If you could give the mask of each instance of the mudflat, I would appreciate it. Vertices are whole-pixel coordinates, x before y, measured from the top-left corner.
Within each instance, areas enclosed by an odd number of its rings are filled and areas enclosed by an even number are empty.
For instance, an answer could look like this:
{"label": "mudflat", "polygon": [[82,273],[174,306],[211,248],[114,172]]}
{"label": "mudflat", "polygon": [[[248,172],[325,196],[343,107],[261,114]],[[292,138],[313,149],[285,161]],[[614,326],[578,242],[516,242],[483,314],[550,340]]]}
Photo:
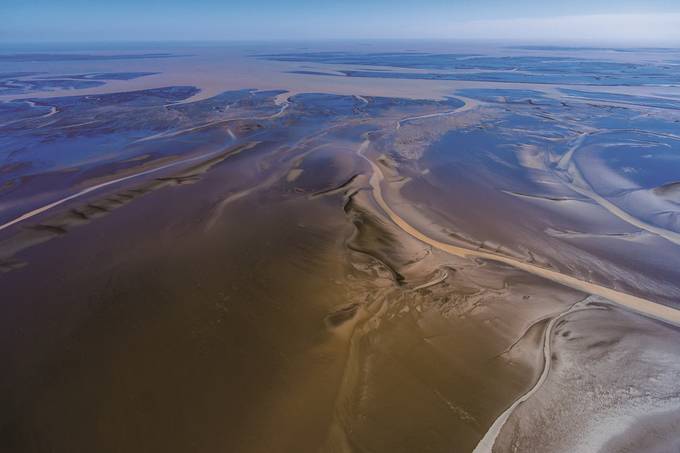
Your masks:
{"label": "mudflat", "polygon": [[449,44],[423,44],[417,53],[392,43],[374,53],[336,42],[306,52],[272,45],[259,48],[159,48],[141,52],[0,54],[0,353],[5,368],[0,380],[0,447],[5,451],[388,452],[623,451],[625,444],[660,452],[675,445],[673,423],[679,410],[680,266],[677,185],[680,180],[680,107],[672,52],[636,49],[626,52],[492,47],[446,48]]}

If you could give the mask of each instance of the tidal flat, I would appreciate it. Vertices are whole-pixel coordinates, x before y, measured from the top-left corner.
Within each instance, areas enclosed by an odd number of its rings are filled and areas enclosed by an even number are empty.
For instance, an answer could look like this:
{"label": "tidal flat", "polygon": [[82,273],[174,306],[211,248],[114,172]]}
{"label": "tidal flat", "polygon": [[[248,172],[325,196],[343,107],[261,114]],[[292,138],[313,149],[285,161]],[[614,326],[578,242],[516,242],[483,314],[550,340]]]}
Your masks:
{"label": "tidal flat", "polygon": [[513,47],[449,43],[336,43],[315,45],[131,45],[127,48],[16,49],[0,51],[0,353],[0,450],[11,452],[122,452],[580,452],[675,451],[680,398],[680,168],[680,50]]}

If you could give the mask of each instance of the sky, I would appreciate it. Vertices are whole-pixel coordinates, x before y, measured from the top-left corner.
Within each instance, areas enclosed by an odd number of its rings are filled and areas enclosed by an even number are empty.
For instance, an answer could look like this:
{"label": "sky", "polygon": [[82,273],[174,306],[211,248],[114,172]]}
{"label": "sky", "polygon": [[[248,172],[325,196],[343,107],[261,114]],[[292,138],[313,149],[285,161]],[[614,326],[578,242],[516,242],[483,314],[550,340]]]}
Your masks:
{"label": "sky", "polygon": [[581,41],[638,43],[644,45],[657,43],[680,44],[680,0],[368,0],[242,0],[0,0],[0,42],[67,41],[166,41],[248,40],[375,39],[496,39],[535,42]]}

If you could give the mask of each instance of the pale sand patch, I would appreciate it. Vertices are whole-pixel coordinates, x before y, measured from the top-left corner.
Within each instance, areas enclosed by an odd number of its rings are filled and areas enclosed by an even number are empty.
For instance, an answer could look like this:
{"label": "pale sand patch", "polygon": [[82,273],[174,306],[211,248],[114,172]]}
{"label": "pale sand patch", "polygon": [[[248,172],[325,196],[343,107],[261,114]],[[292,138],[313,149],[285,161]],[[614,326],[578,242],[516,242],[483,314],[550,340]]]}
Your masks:
{"label": "pale sand patch", "polygon": [[287,182],[292,182],[296,180],[300,177],[303,172],[303,169],[298,168],[294,168],[289,171],[286,177]]}

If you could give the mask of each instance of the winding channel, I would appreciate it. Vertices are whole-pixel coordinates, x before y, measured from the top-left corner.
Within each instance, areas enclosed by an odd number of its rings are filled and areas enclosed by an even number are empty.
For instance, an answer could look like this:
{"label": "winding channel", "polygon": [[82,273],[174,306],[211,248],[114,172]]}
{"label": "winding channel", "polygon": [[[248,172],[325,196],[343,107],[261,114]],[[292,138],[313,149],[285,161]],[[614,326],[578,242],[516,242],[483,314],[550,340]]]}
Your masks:
{"label": "winding channel", "polygon": [[[391,208],[383,197],[381,184],[384,179],[384,175],[379,165],[365,155],[371,143],[368,138],[362,142],[357,151],[358,155],[368,162],[372,170],[369,181],[374,199],[390,220],[406,233],[426,244],[452,255],[467,258],[479,258],[502,263],[591,295],[599,296],[640,314],[680,326],[680,310],[594,283],[581,280],[575,277],[495,253],[470,249],[439,241],[428,236],[411,225]],[[474,449],[472,453],[491,453],[497,437],[503,427],[516,408],[535,394],[545,382],[551,368],[551,341],[553,328],[559,320],[576,311],[583,310],[578,302],[553,318],[549,323],[544,334],[543,344],[544,366],[540,377],[528,391],[515,400],[494,422]],[[580,138],[561,164],[565,166],[569,164],[571,156],[585,138],[585,135]],[[622,213],[604,203],[603,207],[621,218]],[[413,117],[397,122],[396,129],[404,121],[417,118]],[[438,115],[426,115],[422,117],[447,115],[453,112],[446,112]],[[466,110],[472,107],[468,103],[460,109]],[[596,194],[583,194],[591,197]]]}
{"label": "winding channel", "polygon": [[[442,242],[429,237],[411,225],[394,211],[387,203],[382,194],[381,182],[385,179],[380,167],[364,154],[370,145],[370,139],[365,139],[356,153],[370,164],[372,171],[369,182],[375,200],[391,221],[408,234],[424,243],[452,255],[467,258],[480,258],[506,264],[530,273],[586,293],[603,297],[637,313],[680,326],[680,310],[663,305],[607,287],[584,281],[568,275],[495,253],[469,249]],[[541,376],[528,392],[522,395],[496,419],[472,453],[491,453],[497,437],[503,427],[517,406],[528,400],[542,385],[550,372],[551,356],[551,340],[553,327],[560,319],[576,310],[574,305],[551,320],[546,329],[543,342],[544,366]]]}
{"label": "winding channel", "polygon": [[456,109],[450,111],[440,112],[409,117],[398,120],[395,124],[395,130],[399,130],[404,123],[409,122],[415,120],[432,118],[446,116],[454,114],[459,114],[464,112],[475,108],[479,105],[478,102],[472,99],[461,96],[456,96],[456,99],[461,99],[464,103],[464,105]]}
{"label": "winding channel", "polygon": [[580,307],[585,300],[578,302],[551,319],[545,330],[543,340],[543,369],[539,378],[529,390],[518,398],[499,416],[496,419],[475,448],[472,453],[491,453],[498,435],[505,424],[516,408],[530,398],[541,388],[548,376],[552,365],[552,336],[555,325],[562,319],[568,315],[580,311],[589,309]]}
{"label": "winding channel", "polygon": [[580,135],[569,150],[560,160],[557,166],[558,174],[565,185],[575,192],[590,199],[606,210],[611,214],[623,221],[648,232],[654,234],[675,244],[680,246],[680,233],[653,225],[642,220],[632,215],[610,201],[595,192],[595,191],[583,175],[573,157],[577,150],[581,147],[588,136],[593,134],[584,133]]}
{"label": "winding channel", "polygon": [[424,243],[452,255],[467,258],[479,258],[503,263],[588,294],[597,295],[643,315],[647,316],[680,326],[680,310],[594,283],[581,280],[575,277],[496,253],[470,249],[439,241],[428,236],[411,225],[394,211],[387,203],[382,194],[381,184],[384,178],[381,168],[364,154],[370,145],[370,139],[366,139],[360,145],[357,154],[369,163],[372,169],[369,181],[375,200],[391,221],[408,234]]}

